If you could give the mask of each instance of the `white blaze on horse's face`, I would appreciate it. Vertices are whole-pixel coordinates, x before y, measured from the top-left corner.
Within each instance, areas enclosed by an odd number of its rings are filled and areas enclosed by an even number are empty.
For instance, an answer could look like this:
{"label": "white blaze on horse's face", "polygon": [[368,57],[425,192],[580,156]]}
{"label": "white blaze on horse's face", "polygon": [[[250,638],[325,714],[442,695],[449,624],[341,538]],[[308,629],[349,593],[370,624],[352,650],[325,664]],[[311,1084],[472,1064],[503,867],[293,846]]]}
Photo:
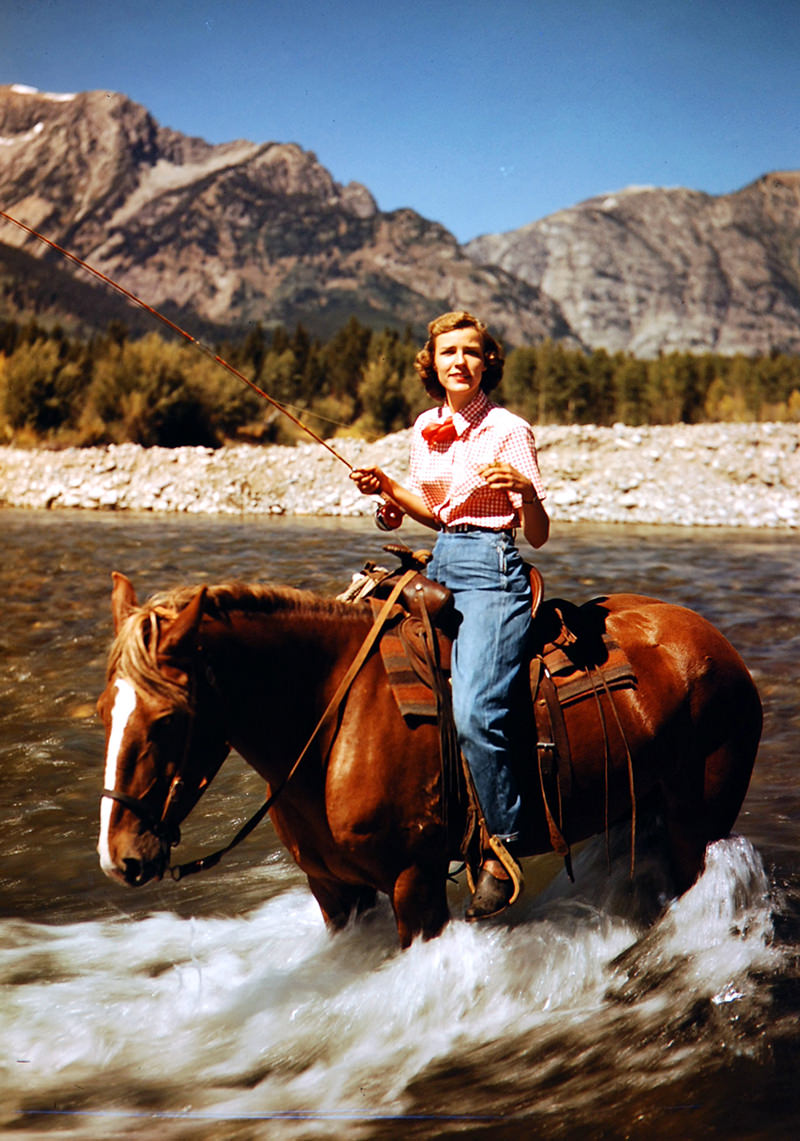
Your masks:
{"label": "white blaze on horse's face", "polygon": [[[127,726],[136,707],[137,698],[134,686],[126,679],[117,679],[115,683],[116,695],[111,714],[111,721],[107,747],[105,764],[104,787],[108,789],[118,788],[118,765]],[[108,796],[101,799],[100,822],[100,832],[98,848],[102,870],[108,875],[117,878],[123,878],[111,857],[109,836],[111,811],[114,803]]]}

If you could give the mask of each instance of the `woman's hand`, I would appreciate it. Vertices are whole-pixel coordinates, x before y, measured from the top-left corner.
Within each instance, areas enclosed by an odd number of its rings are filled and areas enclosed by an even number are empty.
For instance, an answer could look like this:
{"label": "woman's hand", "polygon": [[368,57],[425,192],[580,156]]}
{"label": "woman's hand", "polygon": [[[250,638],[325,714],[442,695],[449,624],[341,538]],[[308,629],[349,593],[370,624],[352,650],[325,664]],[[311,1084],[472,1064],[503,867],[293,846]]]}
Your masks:
{"label": "woman's hand", "polygon": [[480,469],[479,473],[488,485],[497,490],[513,491],[522,495],[523,501],[530,502],[537,498],[532,483],[511,465],[500,462],[493,462]]}
{"label": "woman's hand", "polygon": [[549,518],[530,480],[523,475],[509,464],[494,462],[481,469],[479,473],[488,485],[498,490],[512,491],[520,494],[522,498],[522,528],[527,541],[535,548],[541,547],[549,536]]}
{"label": "woman's hand", "polygon": [[350,476],[362,493],[368,495],[379,495],[390,501],[417,522],[436,530],[439,530],[439,522],[427,507],[419,496],[409,491],[377,467],[366,467],[351,469]]}
{"label": "woman's hand", "polygon": [[386,491],[387,478],[380,468],[374,467],[356,468],[351,470],[350,477],[356,484],[360,492],[367,495],[380,495]]}

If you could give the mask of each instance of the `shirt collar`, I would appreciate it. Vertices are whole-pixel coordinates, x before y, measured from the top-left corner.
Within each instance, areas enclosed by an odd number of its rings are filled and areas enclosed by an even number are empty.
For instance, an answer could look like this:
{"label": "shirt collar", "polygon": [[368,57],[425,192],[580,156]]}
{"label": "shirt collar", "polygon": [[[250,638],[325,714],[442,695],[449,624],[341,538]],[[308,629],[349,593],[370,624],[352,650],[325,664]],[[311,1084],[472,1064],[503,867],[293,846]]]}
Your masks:
{"label": "shirt collar", "polygon": [[454,426],[460,438],[469,427],[477,425],[490,407],[490,403],[483,389],[479,388],[475,395],[464,408],[457,412],[453,412],[452,418]]}

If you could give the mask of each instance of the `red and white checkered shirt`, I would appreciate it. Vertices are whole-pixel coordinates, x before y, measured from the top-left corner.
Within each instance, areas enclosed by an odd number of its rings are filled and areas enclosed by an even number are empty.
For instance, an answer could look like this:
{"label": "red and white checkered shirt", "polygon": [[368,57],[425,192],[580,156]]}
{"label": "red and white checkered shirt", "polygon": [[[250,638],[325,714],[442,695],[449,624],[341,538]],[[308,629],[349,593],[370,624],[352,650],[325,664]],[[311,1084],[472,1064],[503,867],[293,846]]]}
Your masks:
{"label": "red and white checkered shirt", "polygon": [[492,462],[508,463],[530,480],[539,499],[544,499],[546,494],[538,465],[534,436],[530,425],[520,417],[491,402],[480,389],[466,407],[452,416],[457,438],[448,443],[432,443],[423,439],[422,428],[449,417],[448,407],[427,410],[418,417],[413,427],[410,454],[410,486],[443,525],[466,524],[500,530],[520,526],[522,498],[520,493],[491,489],[479,475],[480,470]]}

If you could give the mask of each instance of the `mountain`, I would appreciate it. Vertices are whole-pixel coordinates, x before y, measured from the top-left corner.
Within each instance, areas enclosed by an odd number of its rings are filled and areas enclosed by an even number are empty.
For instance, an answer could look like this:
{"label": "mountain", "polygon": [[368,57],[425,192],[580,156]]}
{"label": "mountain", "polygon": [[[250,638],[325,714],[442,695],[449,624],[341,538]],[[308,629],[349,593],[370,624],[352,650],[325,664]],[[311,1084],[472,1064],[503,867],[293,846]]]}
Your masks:
{"label": "mountain", "polygon": [[800,352],[800,172],[770,173],[737,192],[716,197],[684,189],[634,188],[597,197],[508,233],[479,237],[465,247],[477,264],[495,264],[542,290],[556,301],[575,332],[586,344],[651,357],[672,349],[732,353]]}
{"label": "mountain", "polygon": [[[479,312],[510,346],[551,337],[572,346],[624,350],[646,358],[672,349],[729,353],[800,352],[800,172],[771,173],[736,192],[717,197],[686,189],[633,188],[598,196],[506,234],[484,235],[461,247],[451,232],[409,209],[381,212],[364,185],[339,185],[313,154],[292,143],[238,141],[214,145],[159,125],[145,109],[119,93],[100,91],[56,96],[13,85],[0,88],[0,208],[26,222],[164,312],[195,335],[215,338],[240,333],[253,323],[293,325],[301,321],[312,333],[327,337],[353,315],[370,327],[410,327],[419,335],[435,313],[461,306]],[[78,329],[103,328],[113,316],[138,329],[150,319],[9,223],[0,222],[0,318],[34,314]]]}
{"label": "mountain", "polygon": [[[0,243],[0,320],[8,320],[23,324],[32,318],[46,328],[58,325],[71,333],[88,336],[97,331],[107,329],[112,322],[123,323],[136,336],[153,330],[153,319],[114,291],[95,282],[88,274],[74,276],[55,255],[38,258],[31,253]],[[224,331],[196,321],[191,314],[184,315],[173,312],[171,318],[178,321],[180,317],[195,326],[193,335],[213,338]]]}
{"label": "mountain", "polygon": [[[355,182],[341,187],[311,153],[294,144],[237,142],[214,145],[160,126],[146,110],[121,94],[100,91],[56,96],[13,85],[0,89],[0,208],[39,231],[177,320],[181,315],[207,329],[240,331],[252,322],[294,324],[300,320],[312,332],[329,335],[353,314],[371,327],[410,325],[418,334],[435,313],[457,306],[475,309],[512,344],[549,336],[577,344],[557,306],[537,288],[494,266],[476,266],[450,232],[409,209],[381,213],[368,190]],[[0,224],[0,241],[50,261],[57,256],[7,222]],[[6,277],[13,271],[0,251]]]}

